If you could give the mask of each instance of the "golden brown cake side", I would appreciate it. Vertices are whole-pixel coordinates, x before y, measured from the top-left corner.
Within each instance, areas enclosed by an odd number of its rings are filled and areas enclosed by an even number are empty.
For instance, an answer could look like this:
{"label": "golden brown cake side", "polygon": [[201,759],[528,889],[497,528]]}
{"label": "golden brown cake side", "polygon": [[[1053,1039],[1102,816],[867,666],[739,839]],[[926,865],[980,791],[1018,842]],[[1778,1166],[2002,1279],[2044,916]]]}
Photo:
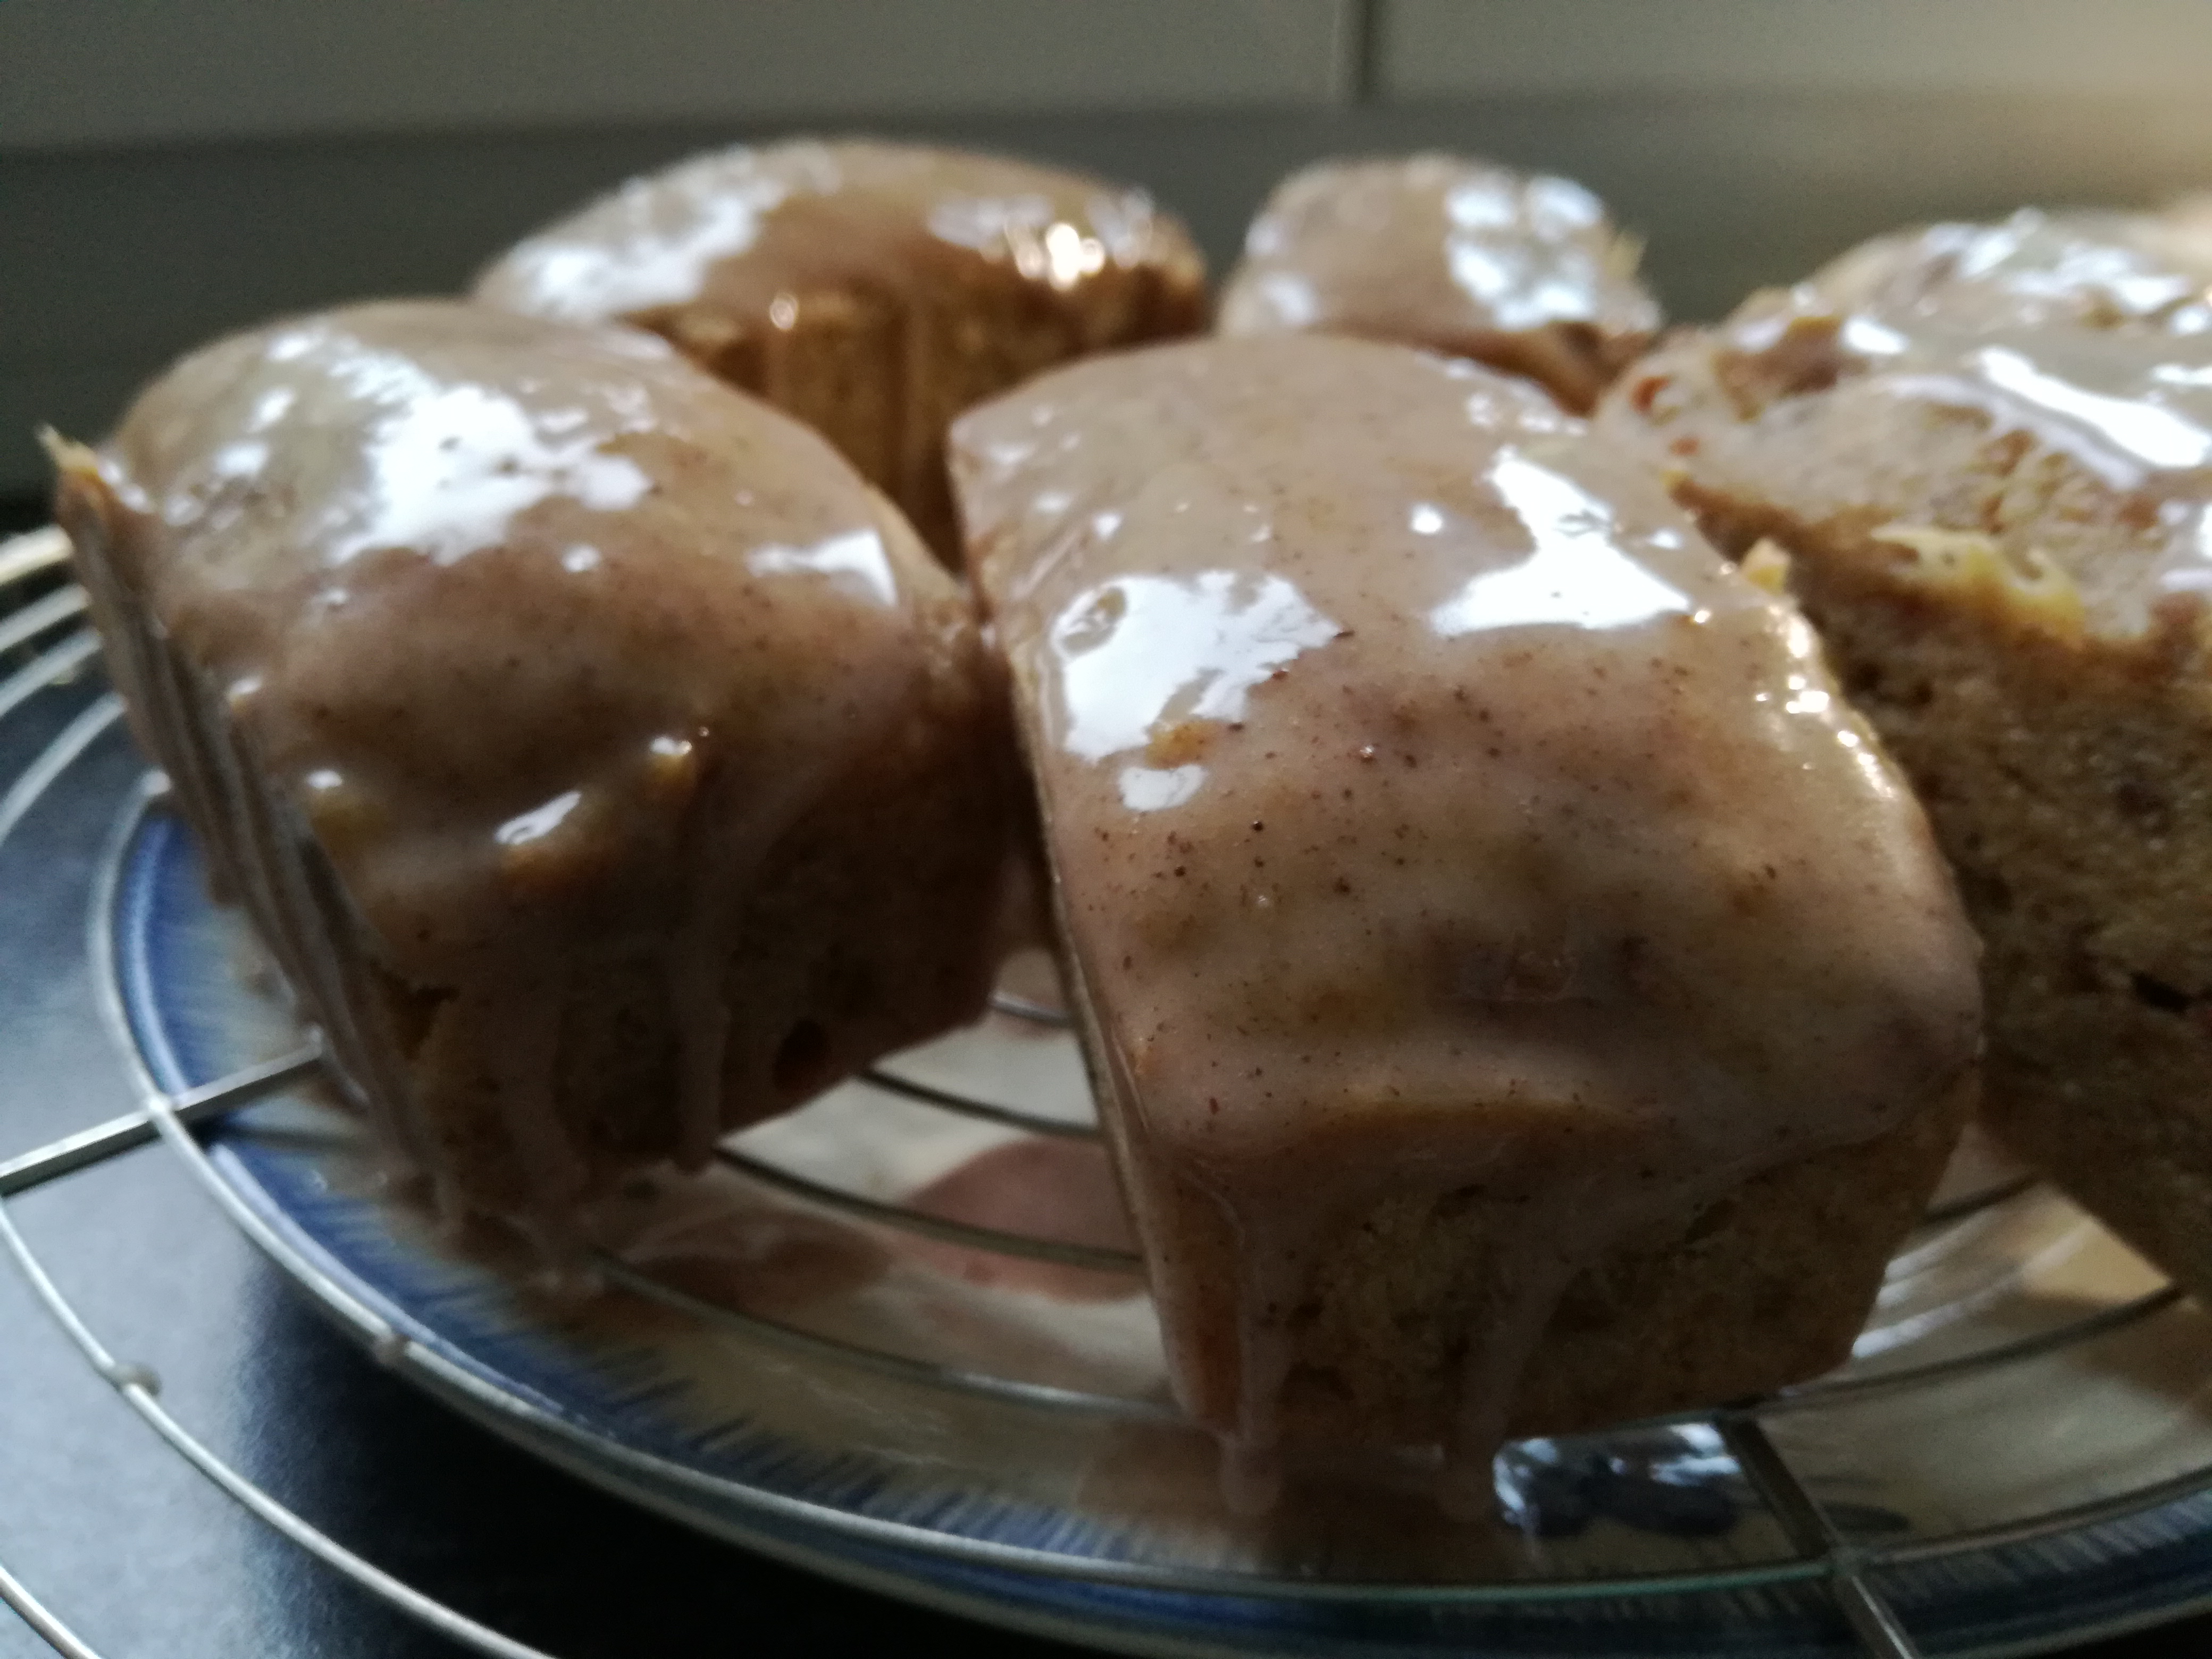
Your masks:
{"label": "golden brown cake side", "polygon": [[[1565,1285],[1516,1385],[1504,1426],[1510,1437],[1572,1432],[1772,1391],[1824,1373],[1846,1360],[1880,1287],[1889,1250],[1919,1220],[1976,1092],[1969,1079],[1882,1135],[1766,1170],[1708,1205],[1658,1220],[1609,1245]],[[1495,1263],[1514,1246],[1496,1235],[1527,1224],[1522,1205],[1490,1200],[1474,1188],[1386,1199],[1339,1226],[1318,1248],[1319,1267],[1289,1319],[1294,1346],[1281,1403],[1290,1436],[1309,1442],[1420,1444],[1449,1441],[1459,1411],[1470,1339],[1496,1314]],[[1210,1239],[1211,1260],[1192,1270],[1206,1302],[1191,1320],[1199,1350],[1186,1358],[1198,1416],[1218,1422],[1235,1411],[1234,1239]],[[1188,1218],[1193,1231],[1219,1212],[1208,1205]]]}
{"label": "golden brown cake side", "polygon": [[[1752,1390],[1838,1356],[1951,1140],[1978,1035],[1972,940],[1917,805],[1831,684],[1805,623],[1706,548],[1648,471],[1607,453],[1533,386],[1402,348],[1311,335],[1159,348],[1059,371],[961,421],[953,450],[973,568],[1012,669],[1085,1041],[1185,1406],[1228,1440],[1254,1499],[1285,1440],[1444,1442],[1462,1499],[1480,1504],[1499,1434]],[[1777,1316],[1759,1268],[1702,1243],[1700,1225],[1748,1243],[1792,1237],[1791,1207],[1818,1203],[1838,1224],[1802,1306]],[[1735,1319],[1706,1367],[1616,1369],[1631,1341],[1664,1346],[1620,1287],[1632,1279],[1667,1309],[1705,1308]]]}
{"label": "golden brown cake side", "polygon": [[[1717,332],[1665,348],[1622,383],[1599,416],[1600,429],[1655,446],[1678,471],[1679,493],[1722,545],[1784,576],[1821,632],[1846,689],[1916,782],[1982,937],[1990,1036],[1983,1112],[1989,1126],[2127,1239],[2191,1286],[2212,1291],[2212,945],[2199,920],[2212,883],[2212,708],[2203,607],[2212,581],[2212,316],[2200,267],[2154,222],[2023,216],[2002,226],[1950,228],[1863,249],[1792,294],[1758,298]],[[2002,253],[1957,263],[1958,247]]]}
{"label": "golden brown cake side", "polygon": [[651,338],[428,301],[358,307],[231,337],[186,359],[150,388],[100,452],[58,444],[59,501],[133,724],[171,776],[222,886],[244,902],[392,1151],[434,1177],[450,1206],[521,1216],[550,1230],[620,1171],[664,1158],[696,1166],[721,1131],[794,1104],[879,1054],[975,1016],[992,969],[1009,833],[1003,697],[961,595],[908,528],[815,434],[702,375]]}
{"label": "golden brown cake side", "polygon": [[946,561],[958,553],[942,457],[945,429],[961,410],[1049,366],[1091,352],[1195,331],[1206,319],[1203,261],[1184,229],[1140,191],[1073,173],[960,152],[858,141],[796,142],[703,155],[641,179],[516,246],[479,278],[478,300],[526,313],[574,320],[621,321],[655,331],[726,382],[765,398],[826,434],[872,482],[891,496]]}
{"label": "golden brown cake side", "polygon": [[1540,381],[1569,410],[1586,413],[1607,385],[1646,347],[1662,321],[1657,301],[1635,278],[1639,247],[1614,229],[1596,197],[1572,181],[1444,154],[1425,153],[1401,158],[1319,162],[1281,181],[1249,229],[1243,258],[1223,290],[1220,331],[1233,336],[1314,330],[1408,344],[1474,360]]}

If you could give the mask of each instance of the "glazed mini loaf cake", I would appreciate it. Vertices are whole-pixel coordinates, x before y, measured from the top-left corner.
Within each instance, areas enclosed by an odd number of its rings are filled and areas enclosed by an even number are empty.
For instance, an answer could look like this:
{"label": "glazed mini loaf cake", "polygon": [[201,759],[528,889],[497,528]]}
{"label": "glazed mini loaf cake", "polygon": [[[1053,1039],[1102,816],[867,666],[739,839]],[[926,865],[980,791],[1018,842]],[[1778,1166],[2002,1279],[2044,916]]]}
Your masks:
{"label": "glazed mini loaf cake", "polygon": [[1182,228],[1140,191],[1080,174],[985,155],[883,143],[796,141],[707,154],[639,180],[518,245],[483,275],[476,292],[483,301],[554,319],[629,323],[653,330],[727,383],[760,395],[825,434],[872,483],[890,495],[944,557],[957,556],[943,462],[944,429],[957,412],[1042,368],[1090,352],[1198,331],[1206,314],[1203,260]]}
{"label": "glazed mini loaf cake", "polygon": [[1265,1502],[1273,1449],[1289,1442],[1446,1443],[1461,1502],[1487,1506],[1489,1454],[1502,1434],[1560,1431],[1771,1389],[1838,1364],[1957,1135],[1978,1035],[1972,942],[1919,811],[1863,723],[1840,702],[1803,621],[1715,555],[1648,472],[1600,448],[1533,386],[1397,347],[1313,336],[1162,347],[1059,370],[957,423],[952,453],[971,566],[1009,659],[1049,848],[1071,982],[1183,1404],[1230,1442],[1234,1492]]}
{"label": "glazed mini loaf cake", "polygon": [[2146,326],[2162,331],[2194,331],[2212,278],[2212,215],[2202,201],[2161,214],[2087,210],[2056,214],[2026,209],[1997,223],[1946,223],[1915,228],[1872,239],[1829,264],[1801,290],[1840,314],[1939,324],[1954,331],[2069,326],[2101,330]]}
{"label": "glazed mini loaf cake", "polygon": [[1678,492],[1724,548],[1783,568],[1835,659],[1844,685],[1917,783],[1982,937],[1990,1035],[1983,1112],[1990,1127],[2135,1245],[2199,1292],[2212,1292],[2212,937],[2201,915],[2212,885],[2212,693],[2204,627],[2212,554],[2212,244],[2184,217],[2024,215],[1996,226],[1948,226],[1881,240],[1790,291],[1757,296],[1717,331],[1669,346],[1624,380],[1600,417],[1604,430],[1653,446],[1677,468]]}
{"label": "glazed mini loaf cake", "polygon": [[1403,158],[1326,161],[1294,173],[1278,186],[1249,229],[1244,257],[1223,290],[1219,329],[1232,336],[1313,330],[1397,342],[1471,359],[1542,382],[1567,409],[1585,413],[1622,368],[1642,351],[1662,324],[1658,303],[1636,279],[1638,246],[1613,229],[1599,199],[1577,183],[1455,155],[1429,153]]}
{"label": "glazed mini loaf cake", "polygon": [[986,997],[1006,843],[1003,700],[963,598],[897,515],[813,432],[709,379],[646,334],[554,324],[448,302],[374,304],[286,321],[207,347],[155,382],[98,452],[58,442],[58,505],[136,731],[170,776],[221,888],[244,902],[391,1149],[434,1177],[450,1209],[515,1215],[557,1233],[573,1205],[622,1170],[665,1158],[696,1166],[721,1132],[796,1103],[879,1054],[975,1017]]}

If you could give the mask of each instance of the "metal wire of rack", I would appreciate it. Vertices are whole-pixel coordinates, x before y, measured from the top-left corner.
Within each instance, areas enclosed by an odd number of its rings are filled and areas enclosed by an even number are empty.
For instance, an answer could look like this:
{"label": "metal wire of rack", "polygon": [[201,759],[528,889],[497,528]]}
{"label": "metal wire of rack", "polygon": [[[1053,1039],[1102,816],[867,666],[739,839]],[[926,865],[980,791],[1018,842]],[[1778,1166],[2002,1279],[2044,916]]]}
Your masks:
{"label": "metal wire of rack", "polygon": [[[491,1394],[482,1382],[404,1336],[321,1274],[239,1200],[209,1159],[198,1131],[325,1067],[316,1042],[183,1092],[158,1087],[123,1015],[110,961],[95,980],[112,1036],[141,1097],[137,1109],[0,1162],[0,1248],[78,1353],[166,1445],[262,1522],[353,1583],[464,1648],[506,1659],[555,1659],[434,1599],[319,1530],[216,1453],[163,1405],[152,1372],[112,1352],[75,1308],[9,1215],[9,1200],[156,1139],[165,1141],[242,1229],[360,1334],[384,1363],[468,1397],[493,1418],[529,1419],[527,1403]],[[1698,1584],[1821,1582],[1866,1652],[1881,1659],[1916,1659],[1920,1649],[1873,1578],[1878,1569],[2042,1538],[2130,1516],[2212,1488],[2212,1465],[2035,1517],[1882,1546],[1847,1538],[1765,1430],[1766,1419],[1842,1395],[1899,1392],[2086,1341],[2154,1316],[2180,1297],[2171,1285],[2060,1327],[1947,1359],[1859,1377],[1826,1379],[1764,1398],[1653,1421],[1709,1425],[1778,1522],[1796,1555],[1786,1562],[1698,1576]],[[1170,1407],[958,1370],[834,1340],[702,1299],[603,1253],[598,1267],[620,1287],[702,1321],[735,1323],[751,1335],[933,1386],[1051,1410],[1172,1419]],[[63,568],[68,547],[58,532],[0,541],[0,718],[58,679],[78,672],[97,651],[81,587],[52,585],[22,604],[22,585]],[[1309,1581],[1119,1563],[945,1534],[900,1522],[839,1513],[836,1524],[871,1541],[950,1555],[988,1566],[1187,1591],[1298,1598],[1328,1592]],[[1067,1266],[1126,1273],[1138,1267],[1132,1255],[954,1222],[829,1186],[726,1147],[720,1160],[750,1181],[860,1219],[969,1248]],[[112,693],[88,704],[0,793],[0,848],[55,782],[121,715]],[[1096,1128],[935,1088],[878,1068],[864,1075],[868,1085],[915,1103],[1042,1137],[1096,1137]],[[1482,1584],[1482,1599],[1502,1601],[1665,1594],[1691,1575],[1654,1574],[1614,1580]],[[94,1650],[0,1562],[0,1597],[58,1651],[74,1659],[99,1659]],[[2021,1197],[2031,1182],[2023,1177],[1930,1211],[1923,1226],[1949,1223]],[[114,857],[88,921],[95,958],[106,951]],[[1032,1023],[1064,1023],[1056,1010],[1001,993],[997,1011]],[[1469,1593],[1467,1585],[1360,1585],[1361,1591],[1448,1599]],[[750,1498],[765,1512],[822,1520],[807,1501],[762,1492]],[[118,849],[161,788],[151,774],[116,831]],[[632,1451],[639,1468],[681,1484],[692,1472]]]}

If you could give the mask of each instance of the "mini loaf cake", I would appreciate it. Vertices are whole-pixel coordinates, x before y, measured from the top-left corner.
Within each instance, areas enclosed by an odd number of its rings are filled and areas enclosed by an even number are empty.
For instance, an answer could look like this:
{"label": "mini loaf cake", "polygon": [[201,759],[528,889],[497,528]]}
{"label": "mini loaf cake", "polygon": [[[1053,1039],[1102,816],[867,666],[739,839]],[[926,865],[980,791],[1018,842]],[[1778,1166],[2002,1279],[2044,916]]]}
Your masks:
{"label": "mini loaf cake", "polygon": [[1656,447],[1677,470],[1678,492],[1724,548],[1783,570],[1824,636],[1846,688],[1917,783],[1982,937],[1990,1031],[1984,1110],[1990,1127],[2135,1245],[2199,1292],[2212,1292],[2212,935],[2201,914],[2212,885],[2212,690],[2205,635],[2212,553],[2212,242],[2186,217],[2021,215],[1999,226],[1949,226],[1880,240],[1792,290],[1756,296],[1719,330],[1670,345],[1622,381],[1600,417],[1602,429]]}
{"label": "mini loaf cake", "polygon": [[2195,332],[2203,314],[2205,285],[2212,280],[2212,212],[2201,202],[2182,204],[2166,215],[2087,210],[2057,215],[2027,209],[1996,224],[1947,223],[1913,228],[1872,239],[1831,263],[1801,289],[1838,313],[1934,323],[1958,331],[1988,326],[2002,330],[2063,325],[2100,330],[2144,326],[2160,331]]}
{"label": "mini loaf cake", "polygon": [[167,770],[222,890],[243,901],[392,1150],[434,1178],[449,1209],[518,1215],[556,1234],[571,1206],[622,1170],[662,1158],[696,1166],[722,1131],[793,1105],[876,1055],[975,1017],[987,993],[1006,844],[1003,698],[962,596],[899,518],[815,433],[708,378],[651,337],[428,301],[369,305],[284,322],[205,348],[157,380],[98,452],[58,442],[58,507],[137,735]]}
{"label": "mini loaf cake", "polygon": [[1560,1431],[1772,1389],[1839,1363],[1957,1135],[1978,1035],[1972,940],[1916,803],[1831,681],[1810,630],[1787,605],[1726,566],[1645,471],[1600,447],[1533,386],[1406,349],[1319,336],[1162,347],[1059,370],[957,424],[952,454],[971,567],[1008,655],[1050,854],[1072,987],[1184,1405],[1230,1442],[1232,1495],[1264,1503],[1285,1442],[1446,1443],[1460,1503],[1487,1507],[1489,1454],[1502,1434]]}
{"label": "mini loaf cake", "polygon": [[726,382],[757,394],[823,432],[872,483],[893,498],[943,557],[957,556],[942,454],[945,427],[957,412],[1042,368],[1091,352],[1198,331],[1207,313],[1202,259],[1182,228],[1140,191],[1084,175],[994,157],[882,143],[797,141],[705,155],[639,180],[518,245],[483,275],[476,292],[482,301],[552,319],[625,322],[654,331]]}
{"label": "mini loaf cake", "polygon": [[1400,159],[1322,162],[1292,175],[1279,185],[1248,231],[1245,255],[1224,290],[1218,326],[1232,336],[1310,330],[1395,341],[1480,362],[1541,381],[1566,408],[1585,413],[1622,368],[1642,351],[1662,323],[1659,305],[1635,277],[1639,247],[1612,228],[1601,201],[1577,183],[1448,155],[1424,154]]}

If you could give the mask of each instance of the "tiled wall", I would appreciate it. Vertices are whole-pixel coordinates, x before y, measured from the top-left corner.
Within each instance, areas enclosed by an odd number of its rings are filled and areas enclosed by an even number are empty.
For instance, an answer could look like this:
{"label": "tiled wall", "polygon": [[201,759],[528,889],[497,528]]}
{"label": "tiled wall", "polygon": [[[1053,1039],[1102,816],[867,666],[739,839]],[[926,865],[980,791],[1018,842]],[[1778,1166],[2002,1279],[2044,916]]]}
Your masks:
{"label": "tiled wall", "polygon": [[3,0],[0,23],[0,144],[46,145],[538,127],[593,124],[1238,106],[1327,101],[1341,92],[1353,0]]}
{"label": "tiled wall", "polygon": [[1393,100],[1569,90],[1923,90],[1930,93],[2182,91],[2202,88],[2212,67],[2212,7],[2199,0],[1380,0],[1375,85]]}
{"label": "tiled wall", "polygon": [[0,7],[0,147],[47,147],[647,123],[1316,105],[1364,97],[1387,102],[1559,90],[1917,88],[1936,91],[2121,91],[2199,88],[2212,65],[2212,6],[2198,0],[13,0]]}
{"label": "tiled wall", "polygon": [[1649,238],[1649,270],[1680,313],[1705,315],[1889,222],[2001,210],[2021,200],[2142,200],[2212,181],[2212,0],[0,0],[0,494],[40,487],[33,422],[96,434],[141,379],[196,339],[272,313],[367,293],[450,289],[512,236],[627,173],[707,143],[805,125],[863,127],[1011,149],[1146,181],[1190,219],[1218,259],[1229,257],[1255,199],[1283,169],[1328,152],[1451,146],[1583,176]]}

